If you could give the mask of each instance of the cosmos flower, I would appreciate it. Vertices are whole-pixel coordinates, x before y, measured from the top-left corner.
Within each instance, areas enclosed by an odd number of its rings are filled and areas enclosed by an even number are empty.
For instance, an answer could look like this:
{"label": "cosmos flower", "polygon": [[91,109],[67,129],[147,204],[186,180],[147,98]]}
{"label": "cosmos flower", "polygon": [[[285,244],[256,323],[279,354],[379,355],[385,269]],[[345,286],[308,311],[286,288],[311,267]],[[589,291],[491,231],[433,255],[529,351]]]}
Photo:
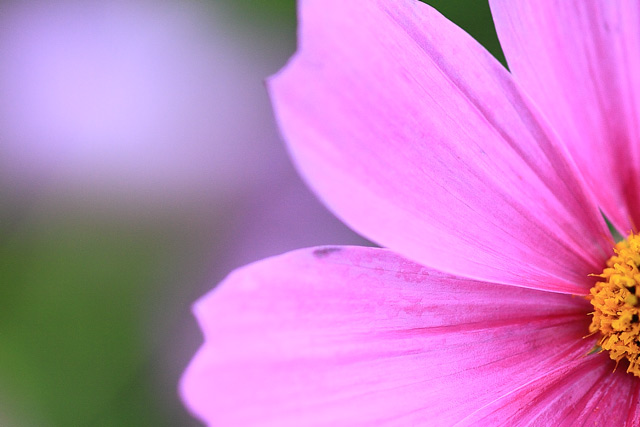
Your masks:
{"label": "cosmos flower", "polygon": [[620,231],[640,223],[638,204],[640,81],[640,5],[630,2],[526,1],[494,0],[490,3],[510,73],[473,39],[428,6],[413,0],[302,0],[300,4],[299,51],[284,69],[268,82],[276,116],[298,169],[328,207],[351,228],[388,249],[345,247],[312,248],[261,261],[232,273],[220,286],[195,304],[195,312],[204,333],[204,343],[181,380],[182,397],[191,411],[207,423],[219,425],[327,425],[338,424],[511,425],[637,425],[640,421],[639,328],[637,290],[640,238],[634,234],[615,245],[602,214]]}

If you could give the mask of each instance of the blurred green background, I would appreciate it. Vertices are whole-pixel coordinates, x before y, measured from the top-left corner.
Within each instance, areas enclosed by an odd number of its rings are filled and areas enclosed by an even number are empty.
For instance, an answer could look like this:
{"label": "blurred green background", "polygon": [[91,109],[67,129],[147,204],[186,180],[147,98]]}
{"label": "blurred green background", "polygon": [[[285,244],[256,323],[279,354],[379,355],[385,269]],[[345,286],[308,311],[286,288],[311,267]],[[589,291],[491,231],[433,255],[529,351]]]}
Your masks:
{"label": "blurred green background", "polygon": [[[252,185],[242,185],[212,196],[205,196],[209,185],[205,182],[192,199],[180,199],[175,204],[163,199],[138,206],[136,196],[114,203],[115,195],[101,196],[99,188],[77,195],[70,189],[14,186],[9,178],[0,187],[0,279],[0,426],[181,426],[200,425],[185,412],[176,393],[178,378],[202,339],[190,312],[190,305],[223,278],[229,270],[256,259],[304,245],[327,243],[359,243],[358,239],[343,228],[306,191],[289,166],[272,122],[257,125],[254,113],[247,113],[243,120],[229,124],[224,142],[234,146],[236,130],[253,126],[268,126],[269,133],[258,129],[253,139],[267,138],[273,157],[265,157]],[[215,34],[225,40],[255,83],[243,88],[244,107],[259,105],[266,117],[270,114],[261,79],[278,70],[295,48],[295,5],[293,0],[228,1],[210,2],[221,26]],[[468,31],[503,61],[486,1],[428,1]],[[305,234],[307,229],[317,228],[318,217],[326,226],[327,233]],[[242,181],[247,173],[239,167],[232,180]],[[279,190],[293,185],[284,196]],[[239,163],[242,167],[253,168],[254,164]]]}

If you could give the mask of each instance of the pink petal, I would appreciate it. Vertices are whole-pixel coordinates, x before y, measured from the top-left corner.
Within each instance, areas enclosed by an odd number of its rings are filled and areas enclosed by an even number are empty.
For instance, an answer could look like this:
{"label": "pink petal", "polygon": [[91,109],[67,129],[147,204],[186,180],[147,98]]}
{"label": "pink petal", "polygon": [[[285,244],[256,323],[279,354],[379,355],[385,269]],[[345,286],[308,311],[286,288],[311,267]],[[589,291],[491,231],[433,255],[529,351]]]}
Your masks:
{"label": "pink petal", "polygon": [[611,426],[638,425],[638,415],[639,383],[637,378],[619,368],[614,372],[615,362],[603,353],[570,361],[565,365],[539,376],[520,388],[471,414],[459,424],[464,425],[594,425]]}
{"label": "pink petal", "polygon": [[588,287],[587,274],[600,271],[611,247],[602,218],[554,136],[519,93],[505,69],[473,39],[429,7],[416,1],[375,1],[309,0],[301,2],[300,50],[289,65],[268,83],[276,114],[297,165],[311,185],[339,217],[361,234],[418,262],[461,276],[565,292],[584,293]]}
{"label": "pink petal", "polygon": [[640,200],[637,196],[640,191],[640,82],[640,3],[602,0],[586,1],[556,1],[533,2],[505,0],[492,0],[491,5],[499,37],[511,70],[516,80],[531,96],[569,149],[607,216],[623,231],[628,231],[632,224],[640,227]]}
{"label": "pink petal", "polygon": [[422,267],[383,249],[347,247],[327,247],[297,251],[237,270],[215,290],[198,302],[194,308],[206,340],[184,375],[180,388],[184,401],[195,415],[213,425],[373,425],[394,421],[406,424],[450,425],[504,395],[521,388],[533,380],[582,358],[593,345],[593,339],[583,339],[588,327],[589,304],[583,298],[522,288],[460,279]]}

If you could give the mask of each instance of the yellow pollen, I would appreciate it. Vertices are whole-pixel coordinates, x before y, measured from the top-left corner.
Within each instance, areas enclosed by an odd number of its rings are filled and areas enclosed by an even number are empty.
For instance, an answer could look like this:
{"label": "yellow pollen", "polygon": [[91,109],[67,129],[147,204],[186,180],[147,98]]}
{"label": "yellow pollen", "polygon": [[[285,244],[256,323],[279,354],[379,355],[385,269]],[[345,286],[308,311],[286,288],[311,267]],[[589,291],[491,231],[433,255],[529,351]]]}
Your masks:
{"label": "yellow pollen", "polygon": [[607,266],[600,275],[595,275],[601,279],[590,291],[589,299],[594,308],[593,317],[589,330],[593,334],[600,332],[601,337],[597,345],[603,350],[607,350],[611,358],[617,362],[626,358],[629,362],[627,372],[640,377],[640,306],[639,302],[640,290],[640,236],[632,233],[627,239],[616,244],[615,253],[607,262]]}

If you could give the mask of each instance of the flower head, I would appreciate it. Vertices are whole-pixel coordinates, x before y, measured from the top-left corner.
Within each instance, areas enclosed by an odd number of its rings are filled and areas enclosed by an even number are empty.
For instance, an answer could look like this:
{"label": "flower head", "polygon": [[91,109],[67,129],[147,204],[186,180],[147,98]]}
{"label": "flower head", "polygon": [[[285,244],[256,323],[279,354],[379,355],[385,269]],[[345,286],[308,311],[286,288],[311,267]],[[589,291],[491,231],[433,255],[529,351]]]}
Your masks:
{"label": "flower head", "polygon": [[[640,6],[632,3],[491,0],[496,26],[511,72],[505,69],[473,39],[428,6],[413,0],[302,0],[300,4],[299,50],[289,64],[268,83],[276,115],[295,162],[311,187],[346,224],[387,249],[336,247],[303,250],[263,261],[238,270],[194,307],[206,340],[183,377],[181,392],[190,410],[209,423],[286,425],[347,424],[562,424],[637,425],[640,421],[640,379],[633,375],[637,299],[633,299],[637,271],[634,235],[615,249],[601,212],[621,231],[640,223],[639,180],[640,85],[633,79],[640,67]],[[616,302],[618,309],[611,315],[606,300]]]}

